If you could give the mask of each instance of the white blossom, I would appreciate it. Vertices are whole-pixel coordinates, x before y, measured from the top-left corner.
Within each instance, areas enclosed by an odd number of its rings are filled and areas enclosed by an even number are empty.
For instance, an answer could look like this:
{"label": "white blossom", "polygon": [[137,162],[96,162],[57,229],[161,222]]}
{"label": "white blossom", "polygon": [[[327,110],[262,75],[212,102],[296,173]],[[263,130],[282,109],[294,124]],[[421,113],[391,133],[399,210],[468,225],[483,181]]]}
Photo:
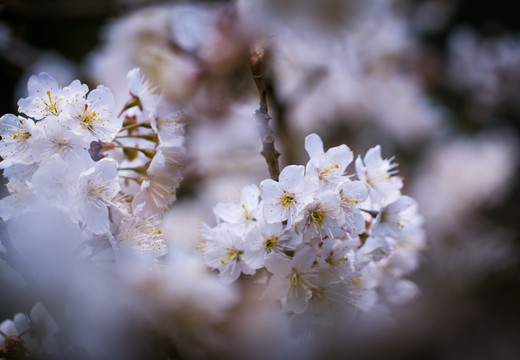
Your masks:
{"label": "white blossom", "polygon": [[376,203],[387,203],[396,199],[400,194],[400,190],[402,186],[402,182],[400,178],[394,175],[397,173],[396,169],[397,165],[393,163],[393,159],[383,159],[381,156],[381,147],[378,145],[368,150],[363,160],[358,156],[355,163],[358,178],[366,183],[370,188],[369,197]]}
{"label": "white blossom", "polygon": [[0,141],[0,155],[3,159],[0,163],[0,168],[6,169],[5,168],[16,163],[26,165],[34,162],[31,151],[30,144],[34,141],[34,137],[38,138],[38,132],[33,120],[15,116],[12,114],[8,114],[0,118],[0,135],[2,139]]}
{"label": "white blossom", "polygon": [[76,211],[78,220],[84,222],[89,230],[94,233],[106,233],[109,229],[108,207],[112,204],[112,200],[119,191],[120,186],[116,179],[117,173],[117,163],[111,159],[102,159],[93,166],[79,175],[76,202]]}
{"label": "white blossom", "polygon": [[352,161],[353,157],[352,151],[345,145],[341,145],[330,149],[325,153],[323,147],[323,143],[320,137],[314,133],[305,137],[305,148],[311,160],[307,163],[306,174],[312,181],[316,181],[322,184],[327,185],[331,183],[341,183],[347,167]]}
{"label": "white blossom", "polygon": [[308,306],[308,302],[312,295],[311,289],[312,280],[317,276],[314,269],[311,268],[315,258],[315,253],[313,248],[309,247],[303,247],[297,251],[292,259],[278,253],[271,254],[266,258],[265,263],[266,269],[273,274],[266,291],[271,298],[282,300],[282,304],[284,311],[297,313],[303,313]]}
{"label": "white blossom", "polygon": [[19,107],[18,111],[25,114],[30,117],[39,120],[49,116],[60,116],[63,110],[63,106],[68,103],[73,103],[77,101],[87,93],[88,89],[87,85],[81,84],[79,80],[75,80],[68,86],[64,88],[52,77],[46,73],[41,73],[37,76],[35,75],[31,76],[28,82],[28,88],[29,96],[24,99],[20,99],[18,102]]}
{"label": "white blossom", "polygon": [[88,144],[92,141],[98,141],[108,142],[112,141],[119,131],[122,124],[122,119],[118,117],[115,111],[115,105],[114,98],[110,89],[101,85],[89,93],[86,99],[82,98],[77,101],[65,105],[65,107],[68,113],[69,123],[72,131],[83,137]]}
{"label": "white blossom", "polygon": [[206,264],[211,267],[219,270],[219,277],[224,284],[229,284],[237,280],[241,273],[251,275],[255,273],[255,269],[253,268],[244,261],[243,255],[246,248],[240,237],[236,235],[226,227],[214,229],[206,239],[204,253]]}
{"label": "white blossom", "polygon": [[269,179],[262,181],[260,185],[260,189],[264,205],[264,217],[267,223],[273,223],[287,220],[291,225],[301,219],[301,210],[312,200],[305,186],[304,175],[305,167],[290,165],[282,170],[279,177],[279,182]]}

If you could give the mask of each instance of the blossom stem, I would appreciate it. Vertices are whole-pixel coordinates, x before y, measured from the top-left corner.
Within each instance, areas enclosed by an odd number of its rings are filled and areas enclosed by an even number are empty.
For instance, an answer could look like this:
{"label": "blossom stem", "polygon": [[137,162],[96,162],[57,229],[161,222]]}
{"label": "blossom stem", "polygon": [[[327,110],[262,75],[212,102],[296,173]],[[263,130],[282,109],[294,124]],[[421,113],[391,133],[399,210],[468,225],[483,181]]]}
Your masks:
{"label": "blossom stem", "polygon": [[[118,171],[133,171],[137,173],[142,175],[146,175],[146,168],[142,166],[140,167],[124,167],[118,168]],[[126,176],[119,175],[120,177],[127,178],[132,180],[135,178]]]}
{"label": "blossom stem", "polygon": [[118,116],[119,117],[127,110],[133,107],[137,106],[142,112],[142,104],[139,98],[135,96],[131,96],[133,97],[129,100],[128,100],[121,111]]}
{"label": "blossom stem", "polygon": [[114,145],[115,148],[120,148],[128,150],[139,151],[141,152],[149,158],[151,159],[155,156],[156,152],[155,150],[149,149],[143,149],[136,147],[131,147],[123,145]]}
{"label": "blossom stem", "polygon": [[120,139],[123,138],[138,138],[143,139],[154,142],[158,143],[158,135],[156,134],[149,134],[145,135],[122,135],[115,137]]}
{"label": "blossom stem", "polygon": [[[120,168],[116,170],[121,171],[134,171],[137,173],[141,175],[146,175],[146,168],[142,166],[138,167],[136,167]],[[138,178],[134,176],[130,176],[122,175],[117,175],[121,178],[131,180],[133,180],[140,184],[141,182],[142,181]]]}
{"label": "blossom stem", "polygon": [[121,128],[120,131],[120,132],[133,129],[139,127],[151,128],[151,126],[149,122],[142,122],[144,123],[139,123],[126,126]]}
{"label": "blossom stem", "polygon": [[378,212],[376,211],[364,209],[360,209],[362,208],[358,209],[367,213],[373,217],[375,218],[376,216],[377,218]]}

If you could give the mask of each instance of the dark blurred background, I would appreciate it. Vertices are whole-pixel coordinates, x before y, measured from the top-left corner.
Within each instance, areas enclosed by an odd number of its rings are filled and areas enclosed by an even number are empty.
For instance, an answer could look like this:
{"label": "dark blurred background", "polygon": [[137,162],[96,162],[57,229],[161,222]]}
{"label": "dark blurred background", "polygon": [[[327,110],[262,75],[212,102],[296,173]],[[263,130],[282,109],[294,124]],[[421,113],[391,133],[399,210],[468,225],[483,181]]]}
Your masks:
{"label": "dark blurred background", "polygon": [[[339,358],[343,357],[399,359],[520,359],[520,263],[518,255],[520,248],[520,220],[520,184],[517,164],[511,164],[516,170],[515,183],[510,185],[507,197],[503,201],[487,206],[478,221],[490,221],[500,227],[512,241],[509,250],[512,255],[507,262],[493,268],[469,286],[459,286],[447,279],[432,275],[431,262],[426,254],[424,268],[412,277],[424,291],[423,298],[428,299],[419,304],[424,315],[419,319],[407,319],[404,326],[409,326],[407,331],[378,339],[376,348],[365,344],[350,344],[352,353],[345,353],[345,348],[331,346],[324,350],[324,358]],[[0,32],[0,114],[17,113],[17,88],[21,79],[44,52],[55,52],[76,65],[80,81],[88,83],[90,79],[82,73],[81,65],[85,58],[101,42],[101,30],[107,23],[127,12],[148,5],[167,2],[98,0],[3,0],[0,5],[0,26],[11,33],[9,38],[3,40]],[[422,54],[423,73],[429,96],[439,102],[452,113],[456,128],[462,134],[473,134],[485,129],[506,127],[520,139],[520,114],[517,107],[506,102],[495,111],[492,123],[478,121],[466,114],[467,94],[453,90],[439,74],[447,55],[447,42],[454,29],[462,25],[472,27],[481,37],[492,39],[508,34],[520,35],[520,1],[490,1],[486,0],[440,1],[451,6],[451,14],[446,24],[436,31],[420,33],[420,37],[427,51]],[[411,169],[415,154],[396,145],[396,157],[402,165],[402,172],[406,177],[412,173]],[[2,305],[2,296],[13,289],[0,289],[0,320],[12,316],[14,310]],[[411,9],[426,1],[411,1]],[[516,105],[520,104],[520,93],[516,93]],[[337,341],[332,344],[343,344]]]}

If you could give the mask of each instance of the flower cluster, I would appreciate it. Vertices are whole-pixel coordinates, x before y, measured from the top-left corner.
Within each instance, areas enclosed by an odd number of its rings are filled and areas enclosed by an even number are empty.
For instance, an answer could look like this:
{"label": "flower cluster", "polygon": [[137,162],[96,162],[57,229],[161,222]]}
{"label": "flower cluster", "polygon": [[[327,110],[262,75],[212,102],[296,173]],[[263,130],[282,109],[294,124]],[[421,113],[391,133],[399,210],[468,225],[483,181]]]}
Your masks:
{"label": "flower cluster", "polygon": [[203,233],[204,242],[202,247],[207,265],[218,270],[222,283],[233,283],[241,274],[252,275],[263,267],[270,275],[266,293],[272,299],[281,300],[283,311],[295,314],[307,314],[323,323],[340,308],[358,308],[365,310],[372,308],[379,300],[397,303],[406,301],[418,291],[416,285],[401,278],[417,267],[418,251],[423,245],[422,217],[418,214],[416,202],[411,198],[401,194],[402,181],[397,175],[396,164],[390,159],[382,159],[380,146],[370,149],[364,158],[358,157],[355,162],[357,180],[345,172],[354,159],[352,151],[344,144],[325,151],[319,135],[311,134],[305,138],[305,147],[310,158],[306,167],[293,165],[285,167],[279,175],[279,181],[268,179],[261,182],[260,187],[250,185],[242,188],[239,202],[217,204],[214,210],[218,223],[214,228],[206,227]]}
{"label": "flower cluster", "polygon": [[8,319],[0,323],[0,358],[25,358],[29,352],[34,355],[56,355],[59,348],[58,342],[54,335],[59,331],[59,327],[43,305],[38,302],[32,309],[29,315],[21,313],[16,314],[12,320]]}
{"label": "flower cluster", "polygon": [[5,222],[28,212],[46,212],[49,208],[64,213],[81,230],[83,239],[88,243],[104,240],[109,241],[114,249],[122,247],[131,248],[158,257],[166,254],[167,250],[157,226],[163,213],[175,199],[175,191],[180,181],[180,162],[184,154],[183,141],[183,130],[178,113],[167,107],[154,87],[142,78],[138,69],[128,72],[130,99],[119,116],[111,90],[101,85],[91,91],[77,80],[64,87],[46,73],[31,77],[28,83],[29,96],[18,101],[20,115],[6,114],[0,120],[0,155],[3,159],[0,164],[8,181],[7,187],[10,195],[0,201],[0,216]]}

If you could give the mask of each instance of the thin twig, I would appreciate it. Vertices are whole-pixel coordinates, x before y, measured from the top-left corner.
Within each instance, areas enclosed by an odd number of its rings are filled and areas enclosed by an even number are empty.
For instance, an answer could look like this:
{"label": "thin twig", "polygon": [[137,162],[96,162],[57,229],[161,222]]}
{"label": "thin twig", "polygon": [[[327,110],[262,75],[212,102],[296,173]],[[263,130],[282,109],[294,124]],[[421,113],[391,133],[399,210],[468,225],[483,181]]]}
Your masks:
{"label": "thin twig", "polygon": [[271,179],[278,180],[279,174],[280,173],[278,159],[280,154],[276,149],[274,143],[275,139],[273,130],[269,126],[269,122],[272,118],[269,114],[267,102],[267,95],[263,80],[263,69],[264,51],[262,48],[252,53],[250,60],[250,65],[253,76],[259,94],[260,104],[259,102],[260,108],[254,112],[260,137],[262,142],[263,148],[261,154],[265,157]]}

